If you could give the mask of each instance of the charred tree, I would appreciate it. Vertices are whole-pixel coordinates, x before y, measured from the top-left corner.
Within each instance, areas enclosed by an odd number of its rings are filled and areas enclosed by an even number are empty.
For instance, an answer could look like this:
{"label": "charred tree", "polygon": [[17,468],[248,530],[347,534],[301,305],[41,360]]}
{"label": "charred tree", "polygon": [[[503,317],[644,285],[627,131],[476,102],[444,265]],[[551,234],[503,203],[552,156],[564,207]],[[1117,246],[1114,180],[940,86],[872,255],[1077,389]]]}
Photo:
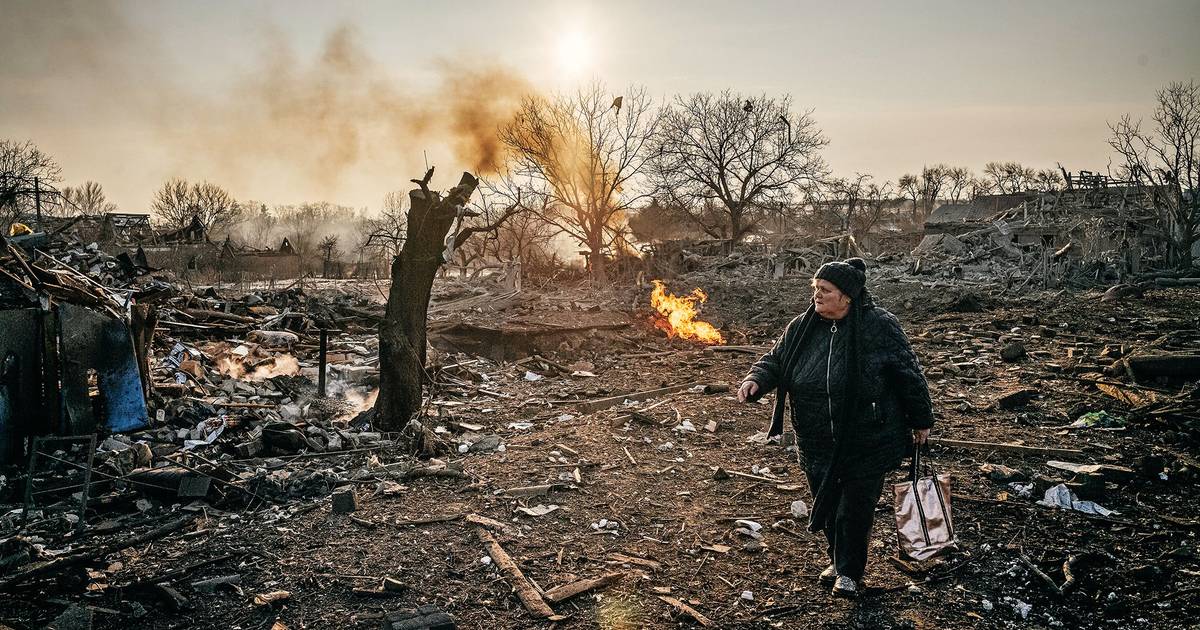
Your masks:
{"label": "charred tree", "polygon": [[494,230],[518,210],[515,204],[490,224],[457,230],[450,242],[446,235],[471,213],[464,208],[478,185],[478,180],[469,173],[463,173],[461,181],[444,195],[429,189],[428,184],[433,174],[432,167],[421,180],[411,180],[420,187],[409,192],[410,205],[407,221],[407,234],[399,254],[393,258],[391,270],[392,283],[389,292],[384,320],[380,323],[380,391],[375,407],[375,425],[382,430],[401,430],[420,410],[425,377],[427,313],[433,281],[440,267],[447,262],[445,254],[474,234]]}

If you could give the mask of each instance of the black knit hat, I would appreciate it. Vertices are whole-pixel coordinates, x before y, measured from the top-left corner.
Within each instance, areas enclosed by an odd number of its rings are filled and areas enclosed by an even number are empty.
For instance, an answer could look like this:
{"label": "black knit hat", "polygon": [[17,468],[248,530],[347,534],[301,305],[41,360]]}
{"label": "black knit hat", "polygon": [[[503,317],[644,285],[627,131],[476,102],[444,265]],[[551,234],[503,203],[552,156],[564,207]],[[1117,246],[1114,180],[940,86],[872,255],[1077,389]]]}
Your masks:
{"label": "black knit hat", "polygon": [[824,264],[819,268],[814,277],[830,282],[852,299],[857,300],[863,291],[866,279],[865,272],[866,266],[864,261],[860,258],[855,257],[842,261],[832,261]]}

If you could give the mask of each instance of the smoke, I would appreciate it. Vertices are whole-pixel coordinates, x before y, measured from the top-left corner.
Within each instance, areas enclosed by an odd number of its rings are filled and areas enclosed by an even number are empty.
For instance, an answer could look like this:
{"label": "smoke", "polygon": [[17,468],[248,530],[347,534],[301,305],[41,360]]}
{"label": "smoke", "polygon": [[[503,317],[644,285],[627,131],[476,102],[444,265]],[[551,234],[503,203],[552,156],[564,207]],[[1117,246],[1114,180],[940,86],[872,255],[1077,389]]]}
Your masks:
{"label": "smoke", "polygon": [[[377,204],[383,193],[423,173],[426,157],[445,174],[468,169],[482,175],[497,171],[505,156],[496,131],[513,116],[531,85],[515,71],[492,63],[465,59],[444,60],[434,65],[432,75],[402,78],[392,70],[402,64],[373,57],[352,25],[339,25],[327,33],[315,54],[301,54],[266,21],[257,26],[255,40],[262,42],[255,55],[230,67],[170,43],[138,7],[99,0],[80,2],[15,2],[0,20],[0,72],[0,114],[9,119],[0,130],[44,128],[31,139],[57,134],[66,138],[54,147],[61,155],[68,146],[72,154],[101,172],[68,172],[68,179],[96,178],[116,192],[138,191],[136,202],[121,194],[124,205],[147,206],[152,192],[167,178],[208,179],[231,190],[234,196],[282,202],[321,199]],[[225,74],[192,84],[193,67]]]}
{"label": "smoke", "polygon": [[331,31],[315,59],[301,59],[282,38],[272,37],[257,66],[238,79],[228,95],[191,101],[189,117],[202,122],[202,136],[186,131],[175,135],[172,144],[182,145],[190,156],[221,167],[233,178],[237,173],[254,172],[256,164],[264,161],[285,166],[323,190],[336,190],[352,171],[362,171],[393,180],[421,175],[412,163],[422,164],[421,149],[445,144],[453,153],[451,171],[465,169],[485,174],[496,171],[503,157],[496,130],[513,116],[528,85],[521,77],[503,67],[445,61],[437,64],[434,86],[423,89],[397,80],[361,46],[356,28],[344,25]]}

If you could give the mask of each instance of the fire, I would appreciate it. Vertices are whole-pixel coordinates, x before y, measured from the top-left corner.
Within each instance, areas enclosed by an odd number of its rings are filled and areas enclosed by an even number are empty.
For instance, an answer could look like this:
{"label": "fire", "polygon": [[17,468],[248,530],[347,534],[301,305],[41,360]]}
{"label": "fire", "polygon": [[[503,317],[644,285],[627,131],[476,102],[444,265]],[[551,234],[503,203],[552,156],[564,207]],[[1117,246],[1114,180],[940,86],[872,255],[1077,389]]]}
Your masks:
{"label": "fire", "polygon": [[293,376],[300,373],[300,367],[296,358],[289,354],[282,354],[258,363],[253,367],[253,371],[248,370],[246,365],[240,358],[235,355],[220,357],[217,361],[218,371],[224,375],[232,378],[259,381],[282,375]]}
{"label": "fire", "polygon": [[696,320],[698,304],[706,302],[708,297],[702,289],[696,287],[690,295],[676,296],[666,292],[664,283],[659,280],[652,280],[654,287],[650,297],[651,304],[663,318],[656,320],[656,326],[662,329],[671,337],[676,336],[687,339],[694,339],[711,344],[724,343],[724,338],[714,326],[706,322]]}

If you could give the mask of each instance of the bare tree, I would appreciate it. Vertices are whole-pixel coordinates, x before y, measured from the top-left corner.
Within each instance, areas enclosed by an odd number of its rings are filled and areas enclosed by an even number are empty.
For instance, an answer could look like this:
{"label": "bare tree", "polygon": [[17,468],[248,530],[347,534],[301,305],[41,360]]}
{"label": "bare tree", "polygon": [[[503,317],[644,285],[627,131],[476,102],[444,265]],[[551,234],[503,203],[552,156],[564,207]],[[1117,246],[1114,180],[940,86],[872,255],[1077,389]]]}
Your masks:
{"label": "bare tree", "polygon": [[46,192],[53,190],[53,185],[61,180],[61,168],[54,159],[40,150],[31,142],[19,142],[11,140],[0,140],[0,220],[6,232],[10,223],[33,215],[36,211],[37,197]]}
{"label": "bare tree", "polygon": [[887,214],[889,206],[894,207],[894,199],[895,191],[891,182],[878,183],[870,180],[864,189],[859,192],[859,210],[850,223],[851,231],[860,239],[870,232]]}
{"label": "bare tree", "polygon": [[912,220],[915,225],[921,225],[917,218],[921,215],[920,204],[922,197],[922,191],[921,180],[918,176],[911,174],[905,174],[899,178],[897,185],[899,193],[912,204]]}
{"label": "bare tree", "polygon": [[948,167],[946,171],[946,198],[953,203],[958,203],[964,199],[971,191],[975,177],[971,170],[965,167]]}
{"label": "bare tree", "polygon": [[528,181],[520,181],[512,172],[504,172],[500,176],[486,180],[481,180],[479,201],[471,205],[480,215],[467,221],[469,226],[495,224],[496,218],[506,213],[512,214],[496,230],[472,241],[479,247],[481,257],[489,257],[500,262],[516,261],[525,266],[549,263],[550,242],[557,232],[557,228],[544,218],[551,212],[549,196]]}
{"label": "bare tree", "polygon": [[364,240],[364,247],[378,251],[384,258],[391,259],[398,255],[404,244],[407,221],[406,208],[403,194],[398,191],[393,191],[386,194],[383,200],[381,215],[368,219],[366,223],[367,236]]}
{"label": "bare tree", "polygon": [[849,177],[828,179],[819,188],[809,188],[809,203],[814,205],[814,211],[820,206],[820,214],[835,234],[849,234],[860,240],[883,218],[885,210],[894,192],[891,182],[881,184],[874,182],[871,174],[857,173]]}
{"label": "bare tree", "polygon": [[1035,189],[1036,185],[1037,173],[1033,168],[1025,166],[1018,162],[988,162],[984,168],[983,173],[995,191],[1000,194],[1013,194]]}
{"label": "bare tree", "polygon": [[954,168],[941,163],[930,166],[925,166],[919,175],[907,174],[898,179],[897,187],[901,195],[912,202],[912,220],[915,225],[921,225],[934,209],[941,196],[943,190],[948,184],[952,190],[959,175]]}
{"label": "bare tree", "polygon": [[[794,113],[789,95],[775,98],[762,95],[750,98],[724,90],[721,94],[697,93],[685,98],[677,97],[672,105],[665,109],[653,149],[650,173],[659,193],[691,214],[692,218],[704,231],[714,237],[739,242],[765,218],[769,210],[786,200],[796,186],[816,180],[823,174],[824,164],[818,152],[829,142],[822,135],[809,111]],[[715,207],[719,213],[707,212]]]}
{"label": "bare tree", "polygon": [[1200,135],[1200,86],[1193,82],[1173,82],[1157,92],[1153,129],[1143,131],[1141,120],[1135,121],[1126,113],[1117,123],[1110,123],[1111,136],[1108,143],[1123,161],[1119,168],[1123,176],[1147,188],[1152,202],[1169,234],[1168,261],[1179,268],[1190,268],[1193,262],[1192,251],[1200,226],[1200,200],[1197,189],[1200,184],[1200,155],[1197,142]]}
{"label": "bare tree", "polygon": [[321,238],[316,247],[320,253],[323,263],[322,275],[328,279],[334,261],[341,256],[341,252],[338,247],[339,237],[330,233]]}
{"label": "bare tree", "polygon": [[101,216],[107,213],[116,212],[117,208],[116,204],[108,201],[101,185],[93,181],[87,181],[80,187],[66,187],[61,190],[62,203],[66,212],[73,212],[79,215],[88,216]]}
{"label": "bare tree", "polygon": [[537,96],[526,97],[512,122],[501,129],[500,138],[513,156],[515,174],[535,181],[548,200],[543,218],[586,248],[592,280],[598,284],[607,283],[606,254],[620,238],[624,227],[620,222],[625,212],[648,195],[637,191],[638,178],[644,171],[650,140],[656,130],[658,118],[650,98],[642,88],[630,88],[627,93],[614,99],[599,82],[570,95],[560,95],[549,99]]}
{"label": "bare tree", "polygon": [[321,255],[323,261],[330,262],[341,256],[341,252],[338,247],[339,237],[331,234],[322,237],[318,244],[317,248]]}
{"label": "bare tree", "polygon": [[240,239],[246,244],[255,248],[272,248],[276,246],[276,232],[279,222],[275,214],[270,211],[265,203],[256,201],[249,201],[242,204],[246,211],[243,220],[239,225]]}
{"label": "bare tree", "polygon": [[1032,189],[1040,192],[1047,193],[1056,191],[1060,189],[1064,183],[1063,179],[1058,170],[1054,169],[1040,169],[1035,172],[1032,181]]}
{"label": "bare tree", "polygon": [[187,226],[195,215],[210,234],[219,235],[228,233],[241,219],[242,208],[227,191],[207,181],[190,184],[184,179],[174,178],[166,182],[155,194],[152,210],[171,227],[180,228]]}

